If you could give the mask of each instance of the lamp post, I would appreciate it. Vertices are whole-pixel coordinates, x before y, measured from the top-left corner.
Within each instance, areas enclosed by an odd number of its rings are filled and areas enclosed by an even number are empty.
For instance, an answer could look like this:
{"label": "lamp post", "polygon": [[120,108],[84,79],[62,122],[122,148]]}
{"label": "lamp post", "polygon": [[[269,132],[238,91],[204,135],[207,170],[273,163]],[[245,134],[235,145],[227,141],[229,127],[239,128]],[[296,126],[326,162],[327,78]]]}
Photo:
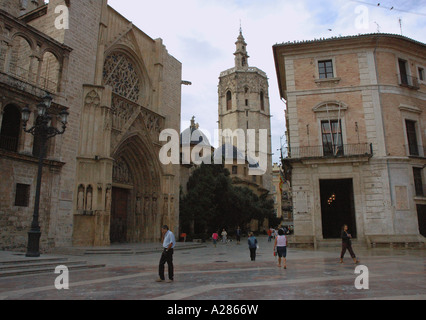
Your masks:
{"label": "lamp post", "polygon": [[66,129],[69,114],[65,109],[59,113],[59,119],[62,124],[62,128],[58,129],[52,126],[52,117],[49,112],[53,98],[47,93],[42,102],[37,105],[38,116],[33,127],[27,130],[27,124],[29,120],[31,112],[29,108],[25,107],[22,111],[23,128],[26,133],[30,133],[35,137],[39,138],[40,146],[38,170],[35,200],[33,218],[31,229],[28,234],[28,245],[26,257],[40,257],[39,247],[40,247],[41,230],[39,224],[39,218],[40,196],[42,175],[44,158],[45,158],[47,141],[55,136],[64,134]]}

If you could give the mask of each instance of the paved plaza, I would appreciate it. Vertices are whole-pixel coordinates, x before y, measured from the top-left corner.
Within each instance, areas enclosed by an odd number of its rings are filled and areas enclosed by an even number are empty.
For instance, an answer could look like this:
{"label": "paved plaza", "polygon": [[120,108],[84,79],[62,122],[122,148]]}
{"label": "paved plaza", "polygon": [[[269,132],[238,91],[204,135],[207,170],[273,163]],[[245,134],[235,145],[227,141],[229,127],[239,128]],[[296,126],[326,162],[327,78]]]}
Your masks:
{"label": "paved plaza", "polygon": [[[219,300],[314,300],[403,299],[426,300],[426,249],[367,249],[355,247],[355,251],[361,260],[361,265],[366,266],[369,272],[369,290],[358,290],[355,286],[355,281],[359,275],[355,274],[355,266],[348,255],[343,265],[339,264],[340,248],[336,247],[317,250],[305,249],[289,249],[287,270],[277,268],[277,261],[273,256],[273,244],[261,237],[257,260],[251,263],[245,239],[240,246],[235,243],[219,244],[216,249],[211,243],[186,248],[181,243],[174,256],[175,268],[175,282],[171,284],[167,283],[156,283],[158,266],[160,255],[161,245],[148,245],[126,246],[131,249],[139,250],[152,248],[136,254],[87,255],[76,257],[67,255],[67,258],[83,259],[92,264],[105,264],[105,268],[69,271],[69,290],[57,290],[54,283],[59,274],[26,275],[0,278],[0,300],[164,300],[168,301],[191,300]],[[18,253],[0,252],[0,262],[15,259],[27,259]],[[58,254],[54,256],[45,255],[41,258],[59,258],[63,255]]]}

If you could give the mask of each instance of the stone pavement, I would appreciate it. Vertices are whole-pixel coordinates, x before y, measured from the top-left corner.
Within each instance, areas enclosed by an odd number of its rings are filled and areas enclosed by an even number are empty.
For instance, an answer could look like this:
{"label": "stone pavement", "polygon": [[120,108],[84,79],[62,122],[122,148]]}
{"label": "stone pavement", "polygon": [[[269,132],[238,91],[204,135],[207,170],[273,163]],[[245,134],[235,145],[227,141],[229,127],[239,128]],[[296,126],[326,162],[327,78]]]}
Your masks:
{"label": "stone pavement", "polygon": [[[355,266],[348,255],[343,265],[339,264],[340,247],[316,250],[300,249],[289,249],[287,270],[279,269],[273,254],[273,244],[267,242],[266,238],[260,238],[260,247],[257,261],[251,263],[245,239],[240,246],[235,243],[219,244],[216,249],[209,243],[203,246],[185,248],[181,246],[174,254],[175,272],[175,282],[171,284],[163,283],[155,283],[160,255],[161,245],[148,245],[126,246],[126,248],[145,253],[135,254],[86,255],[82,258],[91,264],[106,264],[105,268],[89,270],[71,270],[69,278],[70,286],[69,290],[57,290],[54,286],[57,274],[30,275],[7,278],[0,278],[0,300],[164,300],[168,301],[187,300],[213,301],[236,300],[306,300],[407,299],[426,300],[426,249],[377,249],[369,250],[355,247],[355,251],[369,271],[369,290],[356,290],[355,285]],[[27,259],[14,253],[0,252],[0,262],[14,258]],[[42,258],[59,258],[65,256],[58,253],[53,256],[46,255]]]}

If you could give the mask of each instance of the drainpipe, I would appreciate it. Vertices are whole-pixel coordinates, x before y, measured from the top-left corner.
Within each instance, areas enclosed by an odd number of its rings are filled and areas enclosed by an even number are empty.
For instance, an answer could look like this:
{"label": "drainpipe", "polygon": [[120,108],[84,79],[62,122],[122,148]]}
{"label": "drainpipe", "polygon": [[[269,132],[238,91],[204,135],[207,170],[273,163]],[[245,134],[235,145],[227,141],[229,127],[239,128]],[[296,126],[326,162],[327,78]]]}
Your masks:
{"label": "drainpipe", "polygon": [[374,56],[375,68],[377,83],[379,98],[379,102],[382,121],[383,131],[385,139],[384,142],[385,153],[387,169],[388,174],[389,186],[391,202],[392,218],[392,232],[395,233],[395,224],[393,210],[394,203],[394,199],[391,180],[391,173],[389,161],[388,156],[388,151],[386,137],[386,131],[383,111],[381,87],[379,81],[378,65],[377,60],[377,52],[379,41],[379,37],[377,37],[376,46],[374,50]]}

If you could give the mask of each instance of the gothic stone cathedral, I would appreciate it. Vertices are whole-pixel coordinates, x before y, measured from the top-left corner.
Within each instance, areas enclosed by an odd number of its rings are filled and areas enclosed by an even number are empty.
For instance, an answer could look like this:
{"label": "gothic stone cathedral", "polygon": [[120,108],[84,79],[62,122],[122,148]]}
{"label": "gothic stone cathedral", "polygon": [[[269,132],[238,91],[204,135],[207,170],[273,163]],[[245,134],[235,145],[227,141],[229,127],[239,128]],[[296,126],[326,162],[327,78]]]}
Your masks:
{"label": "gothic stone cathedral", "polygon": [[[50,0],[48,5],[41,1],[2,0],[0,4],[0,176],[0,249],[20,249],[25,248],[32,217],[36,184],[38,140],[23,132],[20,120],[22,109],[27,106],[33,111],[29,123],[36,121],[36,106],[47,92],[53,96],[52,113],[67,107],[70,116],[66,133],[49,141],[47,158],[44,166],[40,212],[42,235],[41,243],[42,249],[65,246],[102,246],[117,242],[135,243],[160,239],[160,225],[168,224],[175,232],[179,224],[178,218],[179,166],[163,166],[159,161],[159,133],[166,128],[180,131],[181,91],[181,63],[169,55],[161,39],[152,39],[107,4],[107,0],[88,1],[84,0]],[[55,28],[55,20],[58,16],[54,9],[61,5],[69,9],[69,28]]]}

